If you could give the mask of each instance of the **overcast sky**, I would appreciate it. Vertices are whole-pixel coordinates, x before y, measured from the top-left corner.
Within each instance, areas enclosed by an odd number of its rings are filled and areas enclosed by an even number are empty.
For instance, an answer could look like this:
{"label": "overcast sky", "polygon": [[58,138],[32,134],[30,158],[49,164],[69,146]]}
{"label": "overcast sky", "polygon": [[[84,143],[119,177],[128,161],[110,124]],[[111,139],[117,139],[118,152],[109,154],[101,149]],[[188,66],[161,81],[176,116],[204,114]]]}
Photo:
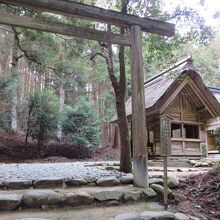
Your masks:
{"label": "overcast sky", "polygon": [[[216,29],[220,32],[220,16],[218,19],[214,19],[213,16],[217,11],[218,11],[220,15],[220,0],[163,0],[163,1],[165,5],[164,10],[168,11],[172,11],[179,5],[181,5],[183,7],[190,7],[194,9],[199,11],[201,15],[205,18],[207,24],[212,26],[212,27]],[[106,1],[100,0],[98,0],[97,6],[105,8],[108,8],[107,4],[106,6]],[[131,0],[129,1],[134,3],[133,4],[137,1],[135,0]],[[145,1],[147,0],[143,0],[141,1]],[[116,0],[111,0],[114,1]]]}
{"label": "overcast sky", "polygon": [[[216,19],[213,18],[213,16],[218,10],[220,13],[220,0],[167,0],[163,1],[166,2],[166,7],[165,7],[167,10],[171,10],[177,6],[178,5],[180,5],[190,7],[195,9],[199,11],[203,16],[206,20],[207,24],[211,25],[214,27],[219,29],[220,27],[220,18]],[[202,6],[200,3],[200,2],[203,4]]]}

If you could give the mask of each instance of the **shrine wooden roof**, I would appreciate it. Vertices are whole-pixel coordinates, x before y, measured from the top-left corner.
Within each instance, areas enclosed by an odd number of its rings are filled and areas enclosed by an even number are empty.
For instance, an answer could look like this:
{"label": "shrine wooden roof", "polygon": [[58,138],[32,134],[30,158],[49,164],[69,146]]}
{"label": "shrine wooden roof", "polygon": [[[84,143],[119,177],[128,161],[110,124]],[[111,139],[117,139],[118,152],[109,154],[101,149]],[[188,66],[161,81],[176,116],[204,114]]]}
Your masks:
{"label": "shrine wooden roof", "polygon": [[[182,89],[187,90],[191,95],[190,97],[199,109],[202,105],[200,103],[202,98],[208,110],[206,118],[215,117],[220,116],[220,88],[217,92],[213,89],[209,89],[212,87],[206,87],[200,75],[197,71],[193,63],[192,57],[190,56],[179,62],[172,67],[151,78],[144,83],[145,101],[145,110],[147,115],[158,113],[162,115],[163,107],[167,102],[171,101],[172,96],[178,88],[180,88],[183,83]],[[130,97],[126,103],[126,113],[129,118],[132,114],[132,101]],[[117,114],[111,119],[111,123],[117,121]]]}

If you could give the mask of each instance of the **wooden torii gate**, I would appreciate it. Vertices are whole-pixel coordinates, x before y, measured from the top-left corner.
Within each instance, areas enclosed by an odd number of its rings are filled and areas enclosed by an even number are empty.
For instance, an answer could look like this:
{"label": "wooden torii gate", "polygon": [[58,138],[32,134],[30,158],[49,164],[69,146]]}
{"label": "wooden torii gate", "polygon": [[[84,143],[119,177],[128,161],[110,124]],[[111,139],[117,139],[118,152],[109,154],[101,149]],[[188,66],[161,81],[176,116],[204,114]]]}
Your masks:
{"label": "wooden torii gate", "polygon": [[2,24],[15,26],[33,29],[48,32],[72,36],[78,38],[94,40],[127,46],[131,46],[131,61],[132,87],[132,135],[134,155],[133,163],[134,185],[141,187],[148,187],[148,183],[147,179],[148,175],[146,146],[147,142],[146,129],[145,106],[144,89],[144,76],[143,67],[142,44],[142,31],[170,37],[174,35],[175,31],[175,25],[173,24],[147,18],[143,18],[128,14],[123,14],[119,12],[108,10],[93,6],[78,3],[71,0],[0,0],[0,3],[19,6],[27,8],[50,12],[72,17],[92,20],[117,26],[130,28],[130,34],[123,35],[100,31],[84,27],[69,25],[62,23],[46,22],[23,16],[17,16],[6,13],[0,13],[0,23]]}

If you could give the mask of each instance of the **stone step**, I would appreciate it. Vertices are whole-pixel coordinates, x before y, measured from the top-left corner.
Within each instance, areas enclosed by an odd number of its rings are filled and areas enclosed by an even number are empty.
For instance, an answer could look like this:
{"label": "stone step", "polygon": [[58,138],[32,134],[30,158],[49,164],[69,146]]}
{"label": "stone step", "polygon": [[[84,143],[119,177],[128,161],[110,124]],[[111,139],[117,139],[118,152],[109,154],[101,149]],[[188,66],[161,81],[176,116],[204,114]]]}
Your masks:
{"label": "stone step", "polygon": [[97,206],[101,205],[103,206],[118,205],[134,201],[132,202],[148,201],[155,198],[158,194],[150,188],[148,189],[144,189],[136,188],[131,185],[129,186],[101,187],[78,187],[70,189],[53,189],[55,190],[47,189],[18,190],[10,191],[2,191],[0,195],[0,211],[10,211],[27,208],[37,208],[46,209],[53,208],[74,207],[88,205],[92,205]]}
{"label": "stone step", "polygon": [[[105,177],[101,177],[97,179],[72,178],[65,179],[59,178],[45,178],[37,180],[31,180],[15,179],[5,180],[1,182],[0,183],[0,189],[5,190],[13,190],[30,189],[28,188],[37,189],[66,188],[70,188],[86,186],[100,186],[107,187],[120,185],[124,185],[133,184],[133,175],[131,174],[125,174],[118,178],[114,176]],[[158,183],[162,185],[163,185],[163,175],[155,174],[153,175],[149,175],[149,184]],[[160,169],[154,168],[154,171],[160,171],[162,172],[164,170]],[[173,178],[174,175],[169,174],[169,178]]]}
{"label": "stone step", "polygon": [[[137,188],[132,185],[121,185],[105,187],[101,186],[91,187],[86,186],[71,188],[45,189],[32,189],[26,190],[22,189],[16,190],[2,190],[0,194],[0,211],[11,211],[19,209],[28,208],[40,208],[44,209],[53,208],[74,207],[88,205],[103,205],[101,206],[120,205],[129,202],[149,201],[149,200],[163,197],[164,189],[162,185],[163,179],[156,178],[151,180],[150,185],[151,188],[144,189],[142,188]],[[177,177],[173,177],[168,179],[168,184],[170,188],[174,188],[178,187],[179,182]],[[172,192],[169,188],[169,195],[172,196]],[[109,177],[107,181],[110,181]]]}
{"label": "stone step", "polygon": [[11,190],[25,189],[32,188],[36,189],[53,188],[64,188],[69,187],[90,186],[113,186],[123,184],[132,184],[133,182],[133,175],[131,174],[125,174],[118,178],[114,177],[116,176],[101,177],[97,179],[85,179],[80,177],[76,178],[68,178],[64,179],[60,178],[44,178],[35,180],[17,179],[12,179],[0,181],[0,189]]}

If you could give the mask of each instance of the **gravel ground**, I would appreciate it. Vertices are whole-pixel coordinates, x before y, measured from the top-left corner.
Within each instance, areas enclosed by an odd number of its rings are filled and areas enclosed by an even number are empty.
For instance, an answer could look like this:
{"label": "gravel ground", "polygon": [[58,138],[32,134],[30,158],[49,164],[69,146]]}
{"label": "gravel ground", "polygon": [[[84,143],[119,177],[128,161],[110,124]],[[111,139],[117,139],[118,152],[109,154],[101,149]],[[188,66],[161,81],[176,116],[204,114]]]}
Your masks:
{"label": "gravel ground", "polygon": [[27,164],[29,163],[9,164],[0,164],[0,181],[5,180],[14,179],[18,179],[16,178],[22,179],[35,180],[45,178],[63,178],[82,177],[86,179],[96,179],[100,177],[109,176],[114,176],[118,177],[122,174],[120,172],[113,170],[114,171],[109,171],[96,167],[84,166],[83,163],[79,162],[73,162],[71,163],[35,163]]}
{"label": "gravel ground", "polygon": [[[118,166],[119,162],[117,161],[108,161],[106,162],[76,162],[54,163],[12,163],[8,164],[4,163],[0,163],[0,181],[14,179],[20,179],[35,180],[45,178],[73,178],[80,177],[91,180],[94,180],[100,177],[109,176],[114,176],[118,177],[123,174],[116,170],[105,170],[105,166]],[[196,174],[206,172],[211,168],[182,168],[178,170],[176,167],[168,167],[168,175],[175,175],[179,177],[183,177],[188,176],[192,174]],[[163,167],[149,167],[149,175],[163,175]]]}

